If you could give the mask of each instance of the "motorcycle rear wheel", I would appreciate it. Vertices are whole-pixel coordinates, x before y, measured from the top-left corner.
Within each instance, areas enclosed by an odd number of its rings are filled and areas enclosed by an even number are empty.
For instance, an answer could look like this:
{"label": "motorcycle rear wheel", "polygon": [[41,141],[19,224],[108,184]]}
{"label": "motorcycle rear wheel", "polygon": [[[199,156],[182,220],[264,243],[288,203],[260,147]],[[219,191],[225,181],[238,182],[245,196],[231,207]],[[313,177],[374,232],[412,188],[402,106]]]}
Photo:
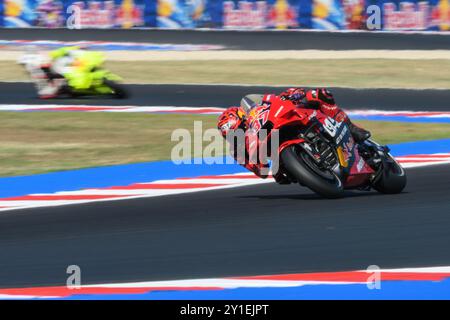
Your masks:
{"label": "motorcycle rear wheel", "polygon": [[308,157],[308,155],[303,155],[302,151],[298,152],[298,146],[293,145],[286,148],[282,151],[280,157],[284,167],[296,180],[316,193],[327,198],[338,198],[343,196],[344,190],[341,180],[333,172],[324,172],[318,173],[319,167],[312,168],[313,164],[312,161],[305,161],[304,157]]}
{"label": "motorcycle rear wheel", "polygon": [[372,187],[379,192],[385,194],[397,194],[402,192],[406,185],[407,181],[406,173],[399,163],[396,161],[391,156],[387,155],[390,159],[388,160],[392,161],[388,166],[384,167],[379,177],[372,183]]}

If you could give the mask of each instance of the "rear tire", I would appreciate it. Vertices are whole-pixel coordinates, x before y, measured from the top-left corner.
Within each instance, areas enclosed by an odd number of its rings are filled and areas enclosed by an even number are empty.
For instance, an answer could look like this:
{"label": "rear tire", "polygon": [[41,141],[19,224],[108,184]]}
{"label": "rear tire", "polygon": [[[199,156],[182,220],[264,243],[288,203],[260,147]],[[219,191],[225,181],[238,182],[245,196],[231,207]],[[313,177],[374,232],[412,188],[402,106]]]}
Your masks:
{"label": "rear tire", "polygon": [[297,146],[293,145],[286,148],[282,151],[280,156],[285,169],[299,182],[318,194],[327,198],[338,198],[342,196],[344,192],[343,185],[341,181],[334,173],[330,173],[331,178],[326,178],[313,171],[297,152]]}
{"label": "rear tire", "polygon": [[407,181],[406,173],[402,167],[395,160],[391,158],[393,162],[385,168],[383,170],[380,177],[372,184],[373,188],[379,192],[385,194],[397,194],[402,192],[406,185]]}
{"label": "rear tire", "polygon": [[106,80],[105,78],[104,83],[105,85],[112,89],[113,93],[113,96],[119,99],[125,99],[129,97],[130,95],[128,91],[123,85],[118,83],[111,80]]}

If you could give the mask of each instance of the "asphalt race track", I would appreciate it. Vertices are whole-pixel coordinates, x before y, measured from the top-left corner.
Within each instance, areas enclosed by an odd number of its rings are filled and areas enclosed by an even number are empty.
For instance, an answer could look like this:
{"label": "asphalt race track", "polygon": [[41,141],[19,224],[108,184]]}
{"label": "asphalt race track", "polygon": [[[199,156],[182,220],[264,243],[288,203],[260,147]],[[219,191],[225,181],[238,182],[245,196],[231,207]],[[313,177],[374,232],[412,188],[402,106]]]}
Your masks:
{"label": "asphalt race track", "polygon": [[449,195],[450,165],[407,170],[409,183],[404,193],[397,195],[381,195],[375,192],[354,192],[345,198],[337,200],[320,199],[309,191],[296,185],[280,186],[271,184],[182,195],[6,212],[0,215],[0,250],[2,257],[0,272],[0,287],[11,287],[45,285],[65,285],[67,266],[73,264],[81,266],[83,284],[94,283],[194,278],[363,269],[375,264],[383,268],[450,265],[449,243],[450,209]]}
{"label": "asphalt race track", "polygon": [[217,31],[161,30],[128,30],[114,29],[110,30],[88,29],[79,30],[57,29],[35,29],[31,32],[27,29],[10,29],[6,28],[0,30],[0,40],[46,40],[75,41],[88,40],[92,41],[133,42],[184,44],[197,44],[220,45],[232,50],[302,50],[307,49],[330,50],[373,49],[404,50],[425,50],[450,49],[449,36],[440,34],[416,34],[373,32],[325,32],[303,31],[299,32],[285,31]]}
{"label": "asphalt race track", "polygon": [[[227,107],[238,104],[243,96],[250,93],[280,93],[284,88],[277,87],[259,87],[187,85],[127,85],[132,95],[131,99],[123,100],[90,98],[76,99],[58,99],[40,100],[36,98],[36,91],[31,83],[0,83],[0,92],[2,92],[1,104],[63,104],[112,105],[161,106],[223,107]],[[411,111],[448,111],[448,103],[450,99],[450,90],[369,89],[331,88],[334,93],[337,102],[346,109],[406,110]]]}

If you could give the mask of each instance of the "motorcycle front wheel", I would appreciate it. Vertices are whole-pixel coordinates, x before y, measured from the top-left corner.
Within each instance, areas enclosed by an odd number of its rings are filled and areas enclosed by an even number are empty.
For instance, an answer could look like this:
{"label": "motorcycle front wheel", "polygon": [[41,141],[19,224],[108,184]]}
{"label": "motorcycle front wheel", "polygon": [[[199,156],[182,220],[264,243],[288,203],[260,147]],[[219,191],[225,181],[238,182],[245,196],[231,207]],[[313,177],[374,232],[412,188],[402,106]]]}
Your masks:
{"label": "motorcycle front wheel", "polygon": [[123,85],[118,83],[114,81],[105,79],[104,81],[104,85],[108,86],[112,91],[113,92],[113,96],[119,99],[125,99],[129,97],[130,95],[128,91]]}
{"label": "motorcycle front wheel", "polygon": [[309,156],[298,147],[294,145],[292,145],[283,150],[280,155],[284,168],[299,182],[321,196],[328,198],[338,198],[342,196],[344,192],[343,184],[338,176],[334,172],[321,170]]}

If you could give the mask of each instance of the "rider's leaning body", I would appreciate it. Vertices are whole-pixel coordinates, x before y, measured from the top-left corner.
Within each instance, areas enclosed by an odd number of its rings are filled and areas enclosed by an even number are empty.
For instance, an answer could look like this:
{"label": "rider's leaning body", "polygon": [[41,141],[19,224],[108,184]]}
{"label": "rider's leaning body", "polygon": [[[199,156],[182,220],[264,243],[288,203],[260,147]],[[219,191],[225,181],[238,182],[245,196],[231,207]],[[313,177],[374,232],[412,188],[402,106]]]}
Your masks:
{"label": "rider's leaning body", "polygon": [[43,66],[42,69],[46,73],[48,80],[48,86],[42,89],[42,92],[38,93],[43,97],[54,97],[64,83],[61,79],[65,79],[69,87],[78,88],[85,88],[89,87],[89,73],[97,66],[103,64],[104,60],[104,55],[100,52],[86,50],[76,46],[64,47],[51,51],[49,55],[51,60],[49,64]]}
{"label": "rider's leaning body", "polygon": [[[279,94],[271,94],[259,95],[257,99],[260,106],[268,106],[280,100],[289,100],[295,105],[301,108],[311,108],[319,110],[326,115],[333,118],[339,122],[344,122],[348,125],[353,137],[358,144],[371,137],[369,132],[353,124],[345,112],[338,107],[331,92],[324,88],[320,88],[307,90],[303,88],[291,88]],[[226,139],[229,132],[239,129],[249,132],[251,127],[252,117],[251,112],[248,112],[249,108],[246,104],[248,99],[244,97],[241,102],[241,107],[230,107],[222,113],[218,120],[218,128],[221,132],[222,136]],[[239,146],[230,142],[231,149],[231,153],[238,162],[261,178],[268,177],[262,173],[262,168],[267,167],[267,165],[260,163],[251,163],[248,159],[248,155],[254,153],[257,146],[250,145],[246,136],[245,146]],[[244,147],[246,159],[238,159],[239,155],[235,148]],[[275,180],[280,183],[286,182],[281,171],[280,174],[274,175]],[[251,95],[253,100],[255,95]]]}

